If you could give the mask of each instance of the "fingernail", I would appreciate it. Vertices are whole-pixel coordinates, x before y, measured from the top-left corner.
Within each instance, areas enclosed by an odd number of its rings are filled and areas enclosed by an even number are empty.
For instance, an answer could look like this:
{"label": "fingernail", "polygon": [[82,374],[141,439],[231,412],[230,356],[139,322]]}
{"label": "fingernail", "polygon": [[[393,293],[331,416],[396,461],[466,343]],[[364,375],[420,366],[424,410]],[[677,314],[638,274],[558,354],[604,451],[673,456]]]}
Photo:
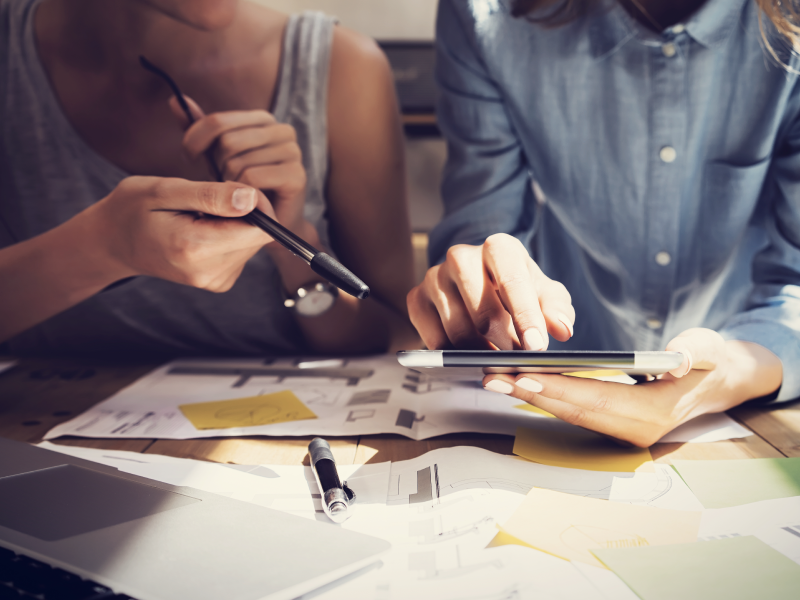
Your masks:
{"label": "fingernail", "polygon": [[255,205],[256,199],[255,189],[244,187],[242,188],[237,188],[233,193],[231,202],[234,209],[240,211],[251,211]]}
{"label": "fingernail", "polygon": [[563,313],[556,313],[556,317],[569,331],[571,337],[573,336],[574,332],[573,326],[571,320]]}
{"label": "fingernail", "polygon": [[526,350],[543,350],[545,346],[544,340],[540,332],[536,328],[531,328],[523,333],[523,342]]}
{"label": "fingernail", "polygon": [[530,392],[537,393],[541,392],[544,389],[541,383],[533,379],[527,377],[523,377],[516,381],[516,385],[521,388]]}
{"label": "fingernail", "polygon": [[693,365],[693,359],[691,353],[687,351],[683,352],[683,353],[687,361],[688,365],[684,375],[688,374],[692,369]]}
{"label": "fingernail", "polygon": [[509,383],[502,380],[491,380],[484,385],[484,388],[494,392],[505,394],[509,394],[513,391],[514,387]]}

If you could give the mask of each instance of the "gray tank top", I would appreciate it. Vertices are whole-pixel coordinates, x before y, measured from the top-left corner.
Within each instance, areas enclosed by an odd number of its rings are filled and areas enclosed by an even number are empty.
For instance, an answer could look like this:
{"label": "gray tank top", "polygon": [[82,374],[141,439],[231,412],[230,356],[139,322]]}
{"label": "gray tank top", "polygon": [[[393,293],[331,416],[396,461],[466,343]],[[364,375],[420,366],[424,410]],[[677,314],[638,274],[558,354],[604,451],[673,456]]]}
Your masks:
{"label": "gray tank top", "polygon": [[[143,276],[103,292],[17,336],[7,344],[7,350],[17,355],[36,354],[163,357],[178,355],[257,355],[304,352],[304,341],[290,312],[284,307],[279,274],[264,250],[249,261],[232,290],[219,294]],[[33,13],[41,0],[0,0],[0,248],[33,237],[58,225],[108,194],[127,174],[94,152],[77,134],[62,112],[38,57],[33,32]],[[284,36],[283,53],[272,112],[278,120],[292,125],[296,130],[308,179],[305,209],[305,217],[316,227],[326,247],[328,238],[324,196],[328,166],[326,113],[328,71],[334,21],[321,13],[308,12],[290,17]],[[2,281],[0,288],[14,284]]]}

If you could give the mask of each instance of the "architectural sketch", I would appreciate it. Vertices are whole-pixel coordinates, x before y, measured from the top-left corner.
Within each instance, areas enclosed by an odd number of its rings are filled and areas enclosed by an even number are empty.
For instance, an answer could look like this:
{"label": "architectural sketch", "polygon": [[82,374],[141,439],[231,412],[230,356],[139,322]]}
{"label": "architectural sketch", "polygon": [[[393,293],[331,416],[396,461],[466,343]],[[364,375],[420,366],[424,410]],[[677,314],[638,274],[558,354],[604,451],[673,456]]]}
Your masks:
{"label": "architectural sketch", "polygon": [[357,386],[362,379],[370,378],[375,371],[365,369],[341,368],[320,368],[276,367],[271,366],[247,368],[242,367],[177,365],[168,370],[167,375],[185,375],[231,377],[238,377],[231,387],[241,387],[247,384],[252,377],[267,378],[275,378],[275,383],[282,383],[289,378],[318,378],[334,380],[344,380],[348,386]]}
{"label": "architectural sketch", "polygon": [[357,409],[350,411],[346,419],[347,422],[355,422],[362,419],[369,419],[375,417],[375,410],[371,409]]}
{"label": "architectural sketch", "polygon": [[357,392],[353,394],[347,405],[351,406],[369,404],[384,404],[388,402],[390,396],[391,390],[387,389],[381,389],[377,390],[372,390]]}

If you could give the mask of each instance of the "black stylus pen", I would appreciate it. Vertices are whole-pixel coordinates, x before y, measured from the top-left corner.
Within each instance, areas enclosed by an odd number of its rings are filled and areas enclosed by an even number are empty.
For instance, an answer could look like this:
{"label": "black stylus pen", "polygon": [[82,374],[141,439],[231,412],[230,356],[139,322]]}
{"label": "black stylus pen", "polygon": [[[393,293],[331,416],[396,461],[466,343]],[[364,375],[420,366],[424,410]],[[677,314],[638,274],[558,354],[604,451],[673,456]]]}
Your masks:
{"label": "black stylus pen", "polygon": [[[258,227],[273,237],[276,241],[309,264],[312,270],[343,291],[359,299],[365,299],[370,293],[369,287],[349,270],[325,252],[320,251],[264,213],[257,208],[242,218],[248,223]],[[168,74],[151,63],[141,55],[140,62],[143,67],[163,79],[171,89],[191,125],[195,119],[180,89]],[[225,181],[209,147],[205,153],[210,167],[218,182]]]}

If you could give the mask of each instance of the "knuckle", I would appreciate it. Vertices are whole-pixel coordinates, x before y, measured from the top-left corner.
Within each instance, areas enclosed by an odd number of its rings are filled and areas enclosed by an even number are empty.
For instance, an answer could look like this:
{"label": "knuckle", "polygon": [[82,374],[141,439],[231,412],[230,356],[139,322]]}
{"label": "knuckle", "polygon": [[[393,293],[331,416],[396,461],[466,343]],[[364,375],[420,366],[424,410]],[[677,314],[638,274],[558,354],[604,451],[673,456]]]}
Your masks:
{"label": "knuckle", "polygon": [[481,307],[476,312],[473,319],[476,329],[479,333],[485,337],[491,337],[493,334],[501,332],[502,324],[502,313],[494,307]]}
{"label": "knuckle", "polygon": [[215,214],[216,207],[218,200],[218,192],[215,186],[211,184],[202,184],[197,187],[196,194],[196,198],[198,202],[199,209],[203,212]]}
{"label": "knuckle", "polygon": [[238,158],[233,158],[227,161],[225,165],[225,175],[226,179],[234,180],[238,180],[239,175],[241,174],[246,167],[246,165],[242,159],[237,157]]}
{"label": "knuckle", "polygon": [[521,242],[516,238],[507,234],[501,233],[490,235],[484,242],[484,249],[491,253],[507,251],[517,251],[521,250],[527,254]]}
{"label": "knuckle", "polygon": [[280,135],[280,139],[287,139],[296,142],[297,138],[296,131],[294,127],[288,124],[281,123],[276,125],[276,129],[275,133]]}
{"label": "knuckle", "polygon": [[558,281],[550,280],[550,284],[553,295],[566,302],[567,303],[571,304],[572,300],[571,295],[564,284]]}
{"label": "knuckle", "polygon": [[565,412],[562,418],[566,422],[574,425],[581,426],[586,423],[587,419],[587,412],[583,408],[575,406],[577,407],[572,407]]}
{"label": "knuckle", "polygon": [[610,411],[612,408],[612,399],[608,396],[604,394],[599,394],[593,401],[592,407],[592,411],[601,413]]}
{"label": "knuckle", "polygon": [[213,113],[205,117],[208,127],[213,130],[216,131],[222,128],[224,123],[223,115],[219,113]]}
{"label": "knuckle", "polygon": [[513,318],[515,323],[520,330],[524,331],[531,328],[536,328],[541,319],[541,313],[539,309],[527,308],[518,311],[514,313]]}

